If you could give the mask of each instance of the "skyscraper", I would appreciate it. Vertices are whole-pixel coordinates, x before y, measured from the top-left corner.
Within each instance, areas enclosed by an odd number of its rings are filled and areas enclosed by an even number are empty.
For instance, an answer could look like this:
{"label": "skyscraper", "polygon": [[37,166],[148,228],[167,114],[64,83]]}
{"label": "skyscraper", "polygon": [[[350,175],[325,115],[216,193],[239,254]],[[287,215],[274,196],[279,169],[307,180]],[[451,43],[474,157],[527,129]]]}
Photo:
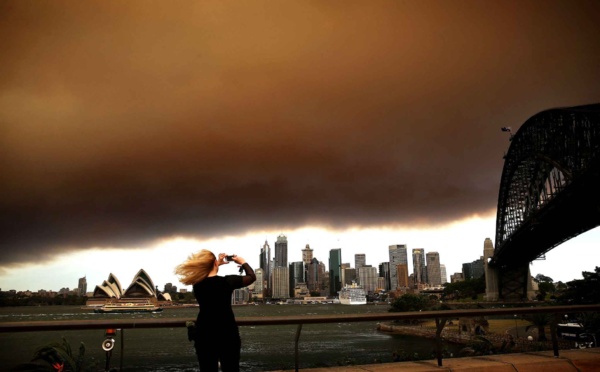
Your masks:
{"label": "skyscraper", "polygon": [[306,278],[308,290],[312,292],[317,292],[321,290],[320,283],[320,279],[319,261],[314,257],[307,266],[307,278]]}
{"label": "skyscraper", "polygon": [[363,253],[358,253],[360,254],[355,254],[355,267],[357,275],[357,278],[360,282],[360,268],[365,266],[366,264],[366,255]]}
{"label": "skyscraper", "polygon": [[396,290],[398,286],[398,275],[397,266],[400,264],[408,264],[407,257],[407,248],[405,244],[398,244],[394,245],[389,245],[389,258],[390,280],[390,290]]}
{"label": "skyscraper", "polygon": [[304,264],[300,261],[296,261],[298,262],[293,262],[289,264],[289,272],[290,282],[289,287],[290,293],[290,297],[294,297],[294,289],[300,285],[300,283],[305,283],[304,274]]}
{"label": "skyscraper", "polygon": [[329,260],[329,292],[331,296],[336,296],[338,291],[341,289],[341,248],[330,249]]}
{"label": "skyscraper", "polygon": [[260,267],[263,271],[263,275],[266,285],[264,289],[264,293],[265,297],[270,297],[271,291],[271,257],[270,248],[266,239],[265,242],[261,249],[260,258]]}
{"label": "skyscraper", "polygon": [[446,268],[447,267],[443,264],[440,265],[440,269],[441,283],[442,285],[448,282]]}
{"label": "skyscraper", "polygon": [[416,286],[422,283],[426,283],[425,260],[425,252],[423,248],[412,249],[413,264],[414,284]]}
{"label": "skyscraper", "polygon": [[289,269],[290,268],[286,267],[277,266],[273,268],[273,293],[272,297],[279,299],[286,299],[290,297],[289,284]]}
{"label": "skyscraper", "polygon": [[379,276],[385,279],[384,280],[385,285],[383,289],[388,290],[390,290],[390,266],[389,262],[384,262],[379,264]]}
{"label": "skyscraper", "polygon": [[288,246],[287,237],[281,233],[277,238],[275,245],[275,250],[274,267],[288,267]]}
{"label": "skyscraper", "polygon": [[409,288],[409,284],[408,265],[406,264],[398,264],[396,268],[398,279],[397,287],[400,288]]}
{"label": "skyscraper", "polygon": [[265,278],[264,277],[264,273],[263,269],[259,268],[258,267],[255,271],[256,279],[253,292],[254,296],[261,300],[265,297],[264,295],[266,284]]}
{"label": "skyscraper", "polygon": [[364,289],[366,293],[373,293],[377,288],[377,280],[378,276],[376,268],[371,266],[364,266],[359,269],[360,273],[359,275],[360,279],[360,284]]}
{"label": "skyscraper", "polygon": [[313,249],[310,248],[309,244],[306,244],[305,248],[303,249],[302,250],[302,260],[304,264],[304,265],[308,265],[312,260],[313,256]]}
{"label": "skyscraper", "polygon": [[87,283],[86,276],[83,277],[78,279],[78,295],[81,296],[85,296],[87,292]]}
{"label": "skyscraper", "polygon": [[441,276],[440,269],[439,252],[428,252],[426,255],[427,273],[428,283],[432,286],[441,286]]}

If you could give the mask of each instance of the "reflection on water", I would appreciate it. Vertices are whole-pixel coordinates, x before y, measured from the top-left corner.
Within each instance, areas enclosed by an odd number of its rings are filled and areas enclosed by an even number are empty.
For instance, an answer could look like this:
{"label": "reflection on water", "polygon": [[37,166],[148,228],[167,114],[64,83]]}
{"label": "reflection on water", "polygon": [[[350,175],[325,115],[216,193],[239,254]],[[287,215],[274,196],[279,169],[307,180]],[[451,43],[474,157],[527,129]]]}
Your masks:
{"label": "reflection on water", "polygon": [[[381,333],[376,330],[376,322],[359,322],[303,325],[299,344],[300,368],[382,362],[391,362],[392,353],[396,351],[411,355],[415,353],[424,358],[430,358],[434,348],[433,342],[419,338]],[[187,331],[183,328],[168,328],[164,329],[128,329],[123,331],[124,339],[121,343],[121,332],[117,337],[110,365],[118,368],[121,356],[120,347],[124,344],[123,371],[192,371],[196,369],[196,359],[192,343],[187,340]],[[240,327],[242,342],[242,371],[261,371],[294,368],[294,342],[297,325],[285,326],[256,326]],[[82,341],[86,347],[86,357],[96,362],[102,370],[105,363],[105,354],[101,347],[104,336],[103,331],[78,331],[10,333],[0,334],[0,365],[10,368],[19,363],[29,361],[37,347],[60,339],[64,336],[76,351]],[[196,318],[197,309],[167,309],[157,314],[97,314],[81,310],[77,307],[57,307],[34,307],[0,308],[0,322],[70,320],[151,318]],[[388,311],[386,306],[347,306],[336,304],[323,305],[267,305],[234,307],[236,317],[255,316],[318,315],[341,314],[379,313]],[[455,354],[461,347],[457,345],[450,344],[445,347]]]}

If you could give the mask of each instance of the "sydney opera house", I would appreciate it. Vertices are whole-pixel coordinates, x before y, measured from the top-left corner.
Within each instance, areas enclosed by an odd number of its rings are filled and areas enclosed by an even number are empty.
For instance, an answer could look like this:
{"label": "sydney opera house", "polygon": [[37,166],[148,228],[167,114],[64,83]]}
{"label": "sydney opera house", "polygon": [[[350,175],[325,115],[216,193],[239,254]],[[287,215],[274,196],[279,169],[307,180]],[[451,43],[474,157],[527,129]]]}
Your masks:
{"label": "sydney opera house", "polygon": [[149,275],[141,268],[133,279],[130,285],[124,291],[116,276],[111,272],[109,276],[101,285],[96,285],[92,297],[88,299],[87,306],[101,306],[107,303],[117,303],[122,302],[131,303],[135,303],[139,302],[146,303],[150,302],[157,305],[171,303],[171,296],[167,293],[162,293],[158,291]]}

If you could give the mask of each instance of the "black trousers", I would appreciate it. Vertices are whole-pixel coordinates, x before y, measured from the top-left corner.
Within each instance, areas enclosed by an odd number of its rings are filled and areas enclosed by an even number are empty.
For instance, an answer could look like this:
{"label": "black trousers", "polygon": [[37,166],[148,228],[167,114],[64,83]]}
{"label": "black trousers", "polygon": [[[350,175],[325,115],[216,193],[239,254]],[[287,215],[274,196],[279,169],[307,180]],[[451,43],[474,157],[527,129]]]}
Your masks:
{"label": "black trousers", "polygon": [[200,369],[201,372],[217,372],[219,361],[223,372],[239,372],[241,341],[238,332],[234,334],[218,334],[214,337],[205,339],[201,337],[195,341],[195,347]]}

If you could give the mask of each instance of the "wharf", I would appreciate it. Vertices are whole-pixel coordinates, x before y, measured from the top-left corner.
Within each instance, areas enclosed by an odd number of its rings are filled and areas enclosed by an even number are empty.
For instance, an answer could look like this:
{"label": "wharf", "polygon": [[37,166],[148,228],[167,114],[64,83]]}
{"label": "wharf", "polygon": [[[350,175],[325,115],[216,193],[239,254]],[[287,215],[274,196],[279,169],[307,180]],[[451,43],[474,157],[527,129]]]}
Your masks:
{"label": "wharf", "polygon": [[[301,369],[302,372],[383,372],[399,371],[412,372],[466,371],[505,372],[524,371],[533,372],[537,371],[584,372],[600,371],[600,347],[580,350],[560,350],[559,357],[554,357],[552,351],[491,355],[487,356],[456,358],[443,359],[443,367],[438,367],[436,360],[409,362],[384,363],[365,365],[344,366],[324,368]],[[274,372],[288,372],[293,370]]]}

